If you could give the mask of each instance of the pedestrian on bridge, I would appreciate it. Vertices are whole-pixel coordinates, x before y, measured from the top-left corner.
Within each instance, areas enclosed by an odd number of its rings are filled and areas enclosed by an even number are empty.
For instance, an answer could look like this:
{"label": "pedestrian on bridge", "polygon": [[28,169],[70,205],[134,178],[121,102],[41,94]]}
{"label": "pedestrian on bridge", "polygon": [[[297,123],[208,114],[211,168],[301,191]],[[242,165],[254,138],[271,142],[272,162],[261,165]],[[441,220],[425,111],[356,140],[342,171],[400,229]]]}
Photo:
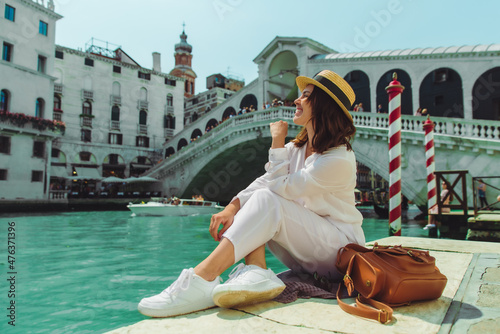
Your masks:
{"label": "pedestrian on bridge", "polygon": [[[356,164],[355,156],[350,143],[356,130],[349,111],[355,99],[354,91],[342,77],[331,71],[325,70],[312,77],[298,76],[296,82],[303,94],[294,101],[296,108],[293,122],[303,128],[294,140],[285,144],[289,126],[284,120],[269,124],[272,141],[265,173],[236,195],[224,210],[212,216],[209,231],[211,235],[219,244],[211,254],[194,268],[184,269],[177,280],[159,295],[142,299],[137,309],[144,315],[155,317],[166,317],[194,312],[216,306],[231,307],[273,299],[285,289],[285,284],[266,266],[265,245],[285,265],[294,272],[318,276],[332,280],[340,280],[341,275],[335,267],[338,250],[350,242],[364,245],[365,240],[362,228],[362,216],[355,206]],[[245,264],[241,263],[236,266],[225,283],[221,284],[220,275],[231,266],[244,258]]]}

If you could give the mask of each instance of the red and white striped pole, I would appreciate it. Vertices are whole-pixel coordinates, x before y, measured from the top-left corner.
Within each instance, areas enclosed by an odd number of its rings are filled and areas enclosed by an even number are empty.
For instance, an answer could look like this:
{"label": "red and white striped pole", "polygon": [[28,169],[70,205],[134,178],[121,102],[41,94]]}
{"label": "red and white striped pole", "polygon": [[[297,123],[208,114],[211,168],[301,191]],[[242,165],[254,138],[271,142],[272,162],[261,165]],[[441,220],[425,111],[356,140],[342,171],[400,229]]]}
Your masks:
{"label": "red and white striped pole", "polygon": [[434,158],[435,154],[434,149],[434,122],[431,121],[429,116],[427,116],[427,120],[423,123],[423,127],[425,132],[425,154],[426,158],[427,178],[427,188],[428,208],[430,208],[436,204],[437,200],[435,171],[435,163]]}
{"label": "red and white striped pole", "polygon": [[401,236],[401,94],[404,88],[397,79],[397,75],[394,71],[393,80],[386,88],[389,98],[389,236]]}

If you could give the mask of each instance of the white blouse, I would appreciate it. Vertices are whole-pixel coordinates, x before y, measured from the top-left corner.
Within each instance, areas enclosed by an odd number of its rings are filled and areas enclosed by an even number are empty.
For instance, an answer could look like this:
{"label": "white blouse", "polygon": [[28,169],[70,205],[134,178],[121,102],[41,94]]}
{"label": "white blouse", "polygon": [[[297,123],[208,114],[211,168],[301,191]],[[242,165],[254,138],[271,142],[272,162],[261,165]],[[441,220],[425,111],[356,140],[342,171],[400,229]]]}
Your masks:
{"label": "white blouse", "polygon": [[354,190],[356,185],[356,164],[354,152],[350,151],[344,146],[330,149],[320,154],[314,153],[305,160],[306,146],[299,148],[290,142],[283,148],[269,149],[269,162],[265,164],[266,173],[258,178],[236,196],[240,201],[240,205],[243,206],[256,189],[267,188],[286,199],[295,201],[333,223],[358,225],[362,225],[362,216],[355,206]]}

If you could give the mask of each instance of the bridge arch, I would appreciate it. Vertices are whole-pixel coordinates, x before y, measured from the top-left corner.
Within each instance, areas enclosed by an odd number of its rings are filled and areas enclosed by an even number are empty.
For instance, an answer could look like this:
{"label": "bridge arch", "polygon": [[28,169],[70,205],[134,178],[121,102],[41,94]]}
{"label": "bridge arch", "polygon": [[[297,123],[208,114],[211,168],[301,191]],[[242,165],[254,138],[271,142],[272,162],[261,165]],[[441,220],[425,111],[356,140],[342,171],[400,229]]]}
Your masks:
{"label": "bridge arch", "polygon": [[364,111],[368,111],[368,112],[372,110],[371,106],[370,81],[368,75],[364,72],[359,70],[355,70],[348,73],[344,78],[352,87],[356,95],[356,99],[353,105],[360,104],[358,103],[363,103]]}
{"label": "bridge arch", "polygon": [[167,148],[165,152],[165,158],[167,158],[175,153],[175,149],[171,146]]}
{"label": "bridge arch", "polygon": [[268,89],[264,91],[264,96],[266,101],[276,98],[283,101],[287,100],[292,101],[296,99],[298,94],[298,89],[295,80],[298,73],[297,67],[298,65],[298,58],[296,54],[289,50],[278,53],[272,60],[268,69]]}
{"label": "bridge arch", "polygon": [[192,133],[190,139],[191,137],[191,141],[196,140],[197,138],[202,136],[203,134],[203,132],[199,129],[195,129]]}
{"label": "bridge arch", "polygon": [[380,103],[383,106],[388,106],[389,98],[388,100],[388,95],[385,89],[392,80],[393,73],[396,72],[397,74],[397,79],[405,88],[401,97],[401,114],[412,115],[414,114],[413,106],[412,87],[411,83],[412,83],[410,75],[404,70],[400,69],[391,69],[383,74],[380,78],[377,84],[376,91],[376,101],[377,107]]}
{"label": "bridge arch", "polygon": [[188,143],[186,139],[182,138],[181,138],[178,143],[177,147],[177,151],[181,150],[184,147],[188,145]]}
{"label": "bridge arch", "polygon": [[211,119],[207,122],[205,129],[206,129],[206,131],[212,130],[210,129],[214,128],[218,125],[218,121],[216,119],[213,118]]}
{"label": "bridge arch", "polygon": [[426,75],[422,81],[420,86],[419,93],[420,101],[419,106],[422,108],[427,108],[429,112],[432,116],[447,117],[462,118],[464,117],[463,108],[463,97],[462,80],[459,74],[453,69],[443,67],[434,70]]}
{"label": "bridge arch", "polygon": [[222,119],[224,120],[228,118],[230,118],[230,116],[235,116],[236,114],[236,110],[232,107],[227,107],[224,111],[223,116],[222,114]]}
{"label": "bridge arch", "polygon": [[472,91],[472,103],[473,117],[474,119],[495,120],[500,120],[500,89],[497,88],[500,86],[500,67],[495,67],[481,74],[474,84]]}
{"label": "bridge arch", "polygon": [[252,94],[248,94],[244,96],[240,103],[240,109],[247,107],[251,107],[252,105],[256,110],[257,108],[257,98]]}

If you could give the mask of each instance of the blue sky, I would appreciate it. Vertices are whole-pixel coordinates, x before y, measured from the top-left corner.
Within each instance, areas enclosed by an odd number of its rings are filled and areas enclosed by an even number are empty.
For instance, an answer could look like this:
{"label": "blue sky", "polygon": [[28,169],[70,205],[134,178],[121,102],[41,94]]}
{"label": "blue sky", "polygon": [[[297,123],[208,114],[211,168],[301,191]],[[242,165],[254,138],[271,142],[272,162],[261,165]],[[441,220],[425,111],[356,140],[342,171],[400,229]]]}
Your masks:
{"label": "blue sky", "polygon": [[461,0],[310,0],[306,1],[288,0],[117,0],[55,0],[56,12],[64,16],[57,24],[56,44],[72,48],[83,48],[92,37],[120,46],[143,67],[152,68],[152,52],[161,52],[162,72],[169,72],[174,66],[174,45],[179,42],[184,22],[188,41],[193,47],[193,68],[198,76],[196,87],[197,93],[206,90],[206,77],[214,73],[231,74],[244,78],[247,84],[258,76],[257,67],[253,60],[276,36],[307,37],[338,51],[364,51],[389,50],[424,47],[456,46],[500,43],[498,20],[500,1],[496,0],[465,1]]}

